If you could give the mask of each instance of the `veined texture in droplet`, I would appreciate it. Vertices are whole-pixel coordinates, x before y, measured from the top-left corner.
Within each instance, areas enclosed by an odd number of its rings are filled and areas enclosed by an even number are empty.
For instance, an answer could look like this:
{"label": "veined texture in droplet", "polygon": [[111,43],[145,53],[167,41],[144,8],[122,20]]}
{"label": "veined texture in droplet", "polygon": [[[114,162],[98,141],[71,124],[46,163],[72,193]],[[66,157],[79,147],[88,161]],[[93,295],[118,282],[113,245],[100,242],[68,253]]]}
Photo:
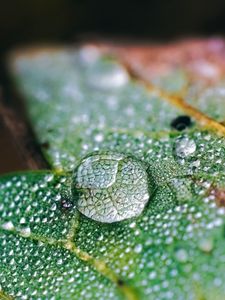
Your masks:
{"label": "veined texture in droplet", "polygon": [[109,151],[103,152],[95,152],[84,158],[75,170],[72,183],[72,189],[74,197],[77,201],[77,207],[80,212],[86,216],[94,220],[107,223],[110,223],[119,221],[140,215],[149,199],[148,177],[145,166],[142,162],[131,156],[127,156],[123,154]]}
{"label": "veined texture in droplet", "polygon": [[108,90],[116,88],[119,88],[125,85],[128,81],[128,75],[126,71],[122,66],[109,64],[105,63],[100,63],[92,66],[88,71],[88,82],[90,86],[103,90]]}
{"label": "veined texture in droplet", "polygon": [[196,149],[196,145],[194,140],[190,139],[187,137],[180,137],[182,138],[178,138],[175,143],[175,152],[178,157],[183,158],[184,158],[194,153]]}

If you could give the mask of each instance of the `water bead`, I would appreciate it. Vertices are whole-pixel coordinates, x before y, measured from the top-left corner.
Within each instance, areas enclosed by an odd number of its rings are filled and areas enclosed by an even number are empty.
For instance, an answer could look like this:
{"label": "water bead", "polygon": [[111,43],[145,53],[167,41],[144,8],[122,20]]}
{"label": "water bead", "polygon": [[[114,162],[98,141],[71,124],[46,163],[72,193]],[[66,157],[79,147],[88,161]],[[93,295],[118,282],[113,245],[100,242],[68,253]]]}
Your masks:
{"label": "water bead", "polygon": [[189,138],[184,136],[185,137],[178,138],[175,143],[175,152],[178,157],[183,158],[184,158],[191,155],[195,152],[196,148],[196,145],[194,140],[190,139]]}
{"label": "water bead", "polygon": [[128,75],[125,69],[121,66],[117,65],[113,65],[105,63],[99,63],[98,65],[94,65],[89,71],[87,80],[90,86],[95,88],[97,89],[104,90],[117,89],[122,87],[127,84],[127,83],[129,79]]}
{"label": "water bead", "polygon": [[119,221],[140,215],[149,199],[149,194],[148,177],[145,164],[132,156],[128,156],[120,153],[110,151],[100,152],[93,152],[82,160],[74,172],[72,183],[72,191],[77,204],[77,209],[87,217],[100,222],[110,223]]}
{"label": "water bead", "polygon": [[3,228],[1,229],[8,230],[9,231],[14,230],[14,226],[12,222],[10,220],[9,222],[3,223],[1,227]]}
{"label": "water bead", "polygon": [[175,256],[178,261],[183,263],[187,262],[188,258],[188,254],[186,250],[184,249],[179,249],[175,252]]}
{"label": "water bead", "polygon": [[214,246],[213,243],[214,242],[210,239],[202,238],[204,239],[200,239],[198,243],[198,245],[199,249],[203,251],[204,252],[208,253],[212,251]]}
{"label": "water bead", "polygon": [[97,62],[100,57],[100,53],[97,47],[96,47],[92,45],[88,45],[81,48],[80,49],[78,53],[78,58],[79,56],[80,61],[84,66],[89,65],[91,65]]}

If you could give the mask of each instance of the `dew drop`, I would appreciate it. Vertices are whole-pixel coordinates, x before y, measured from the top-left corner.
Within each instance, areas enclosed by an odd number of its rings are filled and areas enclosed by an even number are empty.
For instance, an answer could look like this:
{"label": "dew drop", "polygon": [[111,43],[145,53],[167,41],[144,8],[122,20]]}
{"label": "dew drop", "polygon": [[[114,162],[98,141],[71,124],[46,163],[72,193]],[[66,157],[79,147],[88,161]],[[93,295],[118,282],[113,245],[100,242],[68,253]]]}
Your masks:
{"label": "dew drop", "polygon": [[72,191],[77,203],[77,207],[80,212],[86,216],[94,220],[107,223],[110,223],[119,221],[140,215],[149,199],[148,178],[145,165],[134,157],[111,151],[107,151],[103,152],[95,152],[84,158],[75,170],[72,183]]}
{"label": "dew drop", "polygon": [[212,251],[214,246],[213,243],[214,242],[210,239],[202,238],[204,239],[200,239],[199,244],[198,242],[199,249],[203,251],[204,252],[208,253]]}
{"label": "dew drop", "polygon": [[100,55],[100,53],[96,46],[90,45],[85,45],[87,46],[83,46],[79,51],[78,55],[81,62],[85,65],[89,65],[93,64],[99,59]]}
{"label": "dew drop", "polygon": [[126,71],[122,67],[118,65],[104,64],[99,64],[95,66],[90,71],[90,72],[88,76],[88,81],[89,85],[95,88],[103,90],[107,90],[117,88],[119,88],[125,85],[128,81],[128,76]]}
{"label": "dew drop", "polygon": [[21,229],[21,231],[20,232],[23,237],[29,237],[31,235],[31,231],[29,227],[28,227]]}
{"label": "dew drop", "polygon": [[20,220],[20,224],[25,224],[26,222],[25,218],[23,216]]}
{"label": "dew drop", "polygon": [[194,140],[190,139],[187,137],[180,137],[182,138],[178,138],[175,143],[175,151],[177,156],[181,158],[185,158],[185,157],[189,156],[194,153],[196,149],[196,145]]}
{"label": "dew drop", "polygon": [[175,254],[176,257],[179,262],[183,262],[183,263],[187,261],[188,259],[188,255],[186,250],[184,249],[178,249]]}
{"label": "dew drop", "polygon": [[7,222],[3,224],[2,223],[2,228],[6,230],[10,230],[8,231],[13,230],[14,230],[14,226],[12,222],[10,221],[8,222]]}
{"label": "dew drop", "polygon": [[193,161],[190,165],[191,168],[193,169],[197,169],[200,165],[200,160],[197,160]]}
{"label": "dew drop", "polygon": [[94,138],[95,141],[99,143],[103,141],[104,137],[103,134],[99,133],[100,134],[97,134]]}
{"label": "dew drop", "polygon": [[51,207],[50,209],[53,211],[55,211],[57,209],[57,205],[54,203]]}
{"label": "dew drop", "polygon": [[142,249],[142,244],[139,244],[135,246],[134,251],[136,253],[141,253]]}

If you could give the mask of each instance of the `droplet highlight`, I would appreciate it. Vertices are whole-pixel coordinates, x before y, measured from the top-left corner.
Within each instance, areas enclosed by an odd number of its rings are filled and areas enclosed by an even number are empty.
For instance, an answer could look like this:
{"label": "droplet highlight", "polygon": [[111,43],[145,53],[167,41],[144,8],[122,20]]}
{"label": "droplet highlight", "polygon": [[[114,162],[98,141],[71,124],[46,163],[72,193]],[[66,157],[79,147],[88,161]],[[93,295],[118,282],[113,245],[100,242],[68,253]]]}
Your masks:
{"label": "droplet highlight", "polygon": [[141,214],[149,198],[148,176],[146,171],[146,167],[142,162],[131,156],[127,156],[121,153],[109,151],[103,152],[95,152],[84,158],[75,170],[72,183],[72,190],[74,197],[77,201],[77,207],[79,211],[87,217],[100,222],[111,223],[124,220],[132,217],[136,217]]}

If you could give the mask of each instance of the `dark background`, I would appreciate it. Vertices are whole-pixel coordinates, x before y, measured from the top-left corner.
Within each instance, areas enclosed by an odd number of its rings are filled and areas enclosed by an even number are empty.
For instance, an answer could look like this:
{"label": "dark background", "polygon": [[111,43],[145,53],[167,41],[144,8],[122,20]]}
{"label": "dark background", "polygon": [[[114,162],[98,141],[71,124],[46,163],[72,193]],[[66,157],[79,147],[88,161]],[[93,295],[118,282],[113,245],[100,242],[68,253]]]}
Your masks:
{"label": "dark background", "polygon": [[[188,37],[199,36],[225,35],[225,0],[147,0],[125,1],[107,0],[103,1],[91,0],[2,0],[0,4],[0,82],[1,96],[4,100],[9,102],[8,89],[8,78],[7,71],[5,67],[5,54],[11,49],[21,45],[42,42],[64,42],[68,43],[73,42],[81,38],[96,37],[118,38],[123,39],[151,41],[165,41]],[[12,139],[0,120],[0,173],[26,168],[26,164],[19,154],[17,148],[13,143]]]}

